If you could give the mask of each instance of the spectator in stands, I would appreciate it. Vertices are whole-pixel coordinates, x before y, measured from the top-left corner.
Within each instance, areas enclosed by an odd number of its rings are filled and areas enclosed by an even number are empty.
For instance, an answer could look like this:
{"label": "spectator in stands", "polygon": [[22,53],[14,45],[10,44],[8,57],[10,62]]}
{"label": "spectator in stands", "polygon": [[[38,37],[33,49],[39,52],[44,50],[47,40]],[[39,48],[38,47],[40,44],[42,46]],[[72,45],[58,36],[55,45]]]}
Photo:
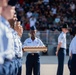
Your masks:
{"label": "spectator in stands", "polygon": [[43,0],[44,4],[48,4],[49,2],[49,0]]}
{"label": "spectator in stands", "polygon": [[57,14],[57,10],[56,6],[52,6],[51,10],[53,15],[56,15]]}
{"label": "spectator in stands", "polygon": [[15,8],[19,9],[20,5],[17,1],[17,5],[16,3]]}
{"label": "spectator in stands", "polygon": [[29,22],[26,22],[24,26],[25,31],[26,30],[30,30],[30,26]]}
{"label": "spectator in stands", "polygon": [[54,22],[56,23],[59,23],[60,21],[60,16],[59,15],[55,18]]}
{"label": "spectator in stands", "polygon": [[33,14],[32,16],[29,21],[30,21],[30,27],[35,26],[36,20],[36,19]]}
{"label": "spectator in stands", "polygon": [[35,12],[33,14],[36,19],[38,18],[39,14],[38,15],[37,11],[33,11]]}
{"label": "spectator in stands", "polygon": [[29,10],[26,14],[27,18],[30,18],[32,16],[32,12]]}
{"label": "spectator in stands", "polygon": [[71,11],[74,11],[76,7],[74,3],[72,2],[71,1],[70,7]]}
{"label": "spectator in stands", "polygon": [[[26,19],[30,20],[30,19],[33,14],[38,22],[39,20],[39,23],[40,27],[37,27],[41,29],[44,28],[44,25],[42,20],[40,20],[44,17],[42,16],[45,16],[47,20],[47,24],[52,24],[50,23],[54,24],[54,21],[58,21],[61,23],[58,23],[59,28],[63,23],[68,22],[70,24],[72,20],[73,19],[76,19],[76,18],[75,18],[76,14],[75,15],[76,11],[75,8],[76,10],[75,6],[76,7],[75,3],[76,1],[68,1],[70,0],[66,1],[62,1],[62,2],[58,0],[53,0],[55,1],[51,0],[52,1],[48,0],[41,0],[33,1],[27,0],[29,1],[24,1],[22,5],[17,3],[16,7],[18,8],[16,10],[20,21],[22,19],[20,18],[26,15],[27,16]],[[25,12],[24,13],[24,15],[21,15],[21,11]],[[57,14],[58,14],[60,18],[58,18]],[[50,18],[50,22],[49,20]]]}

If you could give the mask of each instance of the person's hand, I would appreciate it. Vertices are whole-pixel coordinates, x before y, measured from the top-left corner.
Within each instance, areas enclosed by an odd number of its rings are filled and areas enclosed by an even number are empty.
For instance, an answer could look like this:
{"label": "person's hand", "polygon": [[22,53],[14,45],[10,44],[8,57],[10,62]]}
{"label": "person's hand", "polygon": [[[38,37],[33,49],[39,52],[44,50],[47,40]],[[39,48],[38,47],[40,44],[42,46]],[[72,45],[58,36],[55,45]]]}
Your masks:
{"label": "person's hand", "polygon": [[70,52],[69,56],[71,60],[72,58],[72,54]]}
{"label": "person's hand", "polygon": [[23,31],[23,27],[21,26],[20,25],[18,33],[20,37],[22,37]]}
{"label": "person's hand", "polygon": [[17,20],[14,25],[14,29],[18,32],[20,27],[20,21],[17,22]]}
{"label": "person's hand", "polygon": [[56,51],[56,56],[58,56],[58,51]]}

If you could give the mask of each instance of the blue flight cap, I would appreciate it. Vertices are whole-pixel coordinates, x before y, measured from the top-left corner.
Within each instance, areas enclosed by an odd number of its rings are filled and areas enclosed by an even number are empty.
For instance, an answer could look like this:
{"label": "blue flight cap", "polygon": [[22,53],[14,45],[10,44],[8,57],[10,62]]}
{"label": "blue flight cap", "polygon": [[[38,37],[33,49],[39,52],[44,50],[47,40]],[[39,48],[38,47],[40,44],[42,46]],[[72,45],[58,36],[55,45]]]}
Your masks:
{"label": "blue flight cap", "polygon": [[67,23],[66,23],[62,25],[62,28],[67,28],[68,29],[69,28]]}
{"label": "blue flight cap", "polygon": [[36,30],[36,28],[37,27],[34,26],[30,27],[30,30]]}

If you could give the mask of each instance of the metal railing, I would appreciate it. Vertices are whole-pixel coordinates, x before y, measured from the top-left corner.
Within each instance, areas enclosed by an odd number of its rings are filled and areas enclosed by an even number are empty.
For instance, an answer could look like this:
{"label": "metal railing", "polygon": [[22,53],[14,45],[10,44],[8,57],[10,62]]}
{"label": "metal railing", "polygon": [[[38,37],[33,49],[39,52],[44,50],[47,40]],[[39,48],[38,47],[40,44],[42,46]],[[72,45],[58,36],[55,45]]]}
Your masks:
{"label": "metal railing", "polygon": [[[50,31],[51,30],[39,31],[38,33],[39,33],[39,35],[37,35],[37,37],[40,37],[41,40],[42,40],[44,44],[47,46],[48,50],[47,53],[44,53],[48,55],[55,55],[56,47],[57,47],[57,43],[58,43],[58,37],[60,33],[59,31]],[[23,44],[24,40],[29,37],[29,31],[24,31],[23,36],[22,36],[21,40]],[[69,35],[69,33],[67,34],[67,51],[71,40],[71,36]],[[68,52],[68,51],[67,52]]]}

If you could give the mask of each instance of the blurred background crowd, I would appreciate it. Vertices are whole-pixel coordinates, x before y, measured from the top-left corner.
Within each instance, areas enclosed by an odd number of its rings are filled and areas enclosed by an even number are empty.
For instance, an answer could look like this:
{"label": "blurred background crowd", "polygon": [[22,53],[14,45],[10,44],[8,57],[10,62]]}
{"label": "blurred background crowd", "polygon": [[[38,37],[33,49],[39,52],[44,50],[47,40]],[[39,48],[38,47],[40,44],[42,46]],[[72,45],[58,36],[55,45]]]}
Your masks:
{"label": "blurred background crowd", "polygon": [[21,41],[24,42],[25,39],[29,36],[31,35],[28,34],[31,26],[35,26],[37,29],[38,30],[36,36],[42,40],[44,44],[48,47],[48,55],[55,54],[56,47],[57,45],[58,35],[60,34],[62,25],[65,23],[67,23],[69,25],[70,35],[69,33],[67,36],[67,49],[68,49],[70,42],[72,38],[72,36],[70,34],[72,34],[73,36],[72,30],[73,32],[73,29],[76,25],[76,0],[19,0],[15,6],[16,6],[16,11],[18,20],[21,21],[21,25],[22,25],[24,31],[23,34]]}
{"label": "blurred background crowd", "polygon": [[60,29],[63,24],[66,23],[69,25],[69,28],[74,28],[72,27],[76,26],[76,0],[19,0],[19,2],[17,2],[16,7],[16,11],[19,22],[20,20],[22,24],[24,30],[30,30],[31,25],[32,26],[36,26],[38,30],[40,30],[44,31],[46,29],[50,29],[48,30],[54,31],[56,30],[61,31],[61,29]]}

